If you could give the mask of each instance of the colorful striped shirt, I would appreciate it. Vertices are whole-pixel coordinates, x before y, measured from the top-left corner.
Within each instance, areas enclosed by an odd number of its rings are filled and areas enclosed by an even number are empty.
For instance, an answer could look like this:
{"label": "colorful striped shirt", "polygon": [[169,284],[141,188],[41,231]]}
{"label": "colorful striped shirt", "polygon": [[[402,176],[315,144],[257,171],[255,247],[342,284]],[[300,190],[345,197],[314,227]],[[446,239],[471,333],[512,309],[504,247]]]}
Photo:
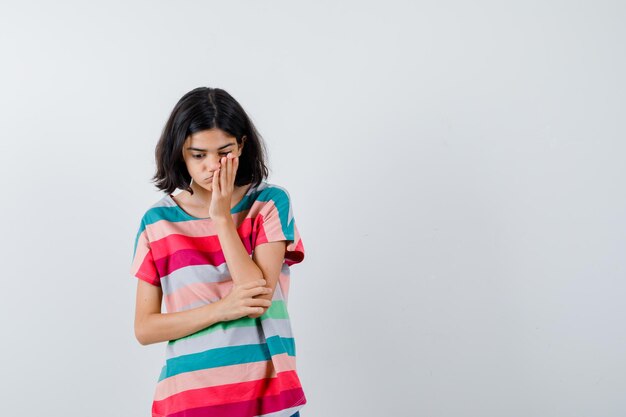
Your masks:
{"label": "colorful striped shirt", "polygon": [[[256,246],[267,242],[287,240],[285,258],[273,296],[271,305],[261,317],[253,319],[246,316],[236,320],[220,322],[181,338],[168,341],[165,347],[165,362],[158,377],[152,405],[152,417],[251,417],[255,416],[288,417],[299,411],[307,403],[296,369],[296,348],[287,307],[291,266],[304,260],[304,248],[294,218],[289,193],[285,188],[263,181],[257,186],[251,186],[241,200],[230,210],[239,235],[250,256]],[[186,213],[168,194],[152,205],[143,215],[135,240],[131,272],[133,276],[161,288],[166,312],[184,311],[217,301],[229,294],[233,284],[219,241],[215,226],[210,218],[199,218]]]}

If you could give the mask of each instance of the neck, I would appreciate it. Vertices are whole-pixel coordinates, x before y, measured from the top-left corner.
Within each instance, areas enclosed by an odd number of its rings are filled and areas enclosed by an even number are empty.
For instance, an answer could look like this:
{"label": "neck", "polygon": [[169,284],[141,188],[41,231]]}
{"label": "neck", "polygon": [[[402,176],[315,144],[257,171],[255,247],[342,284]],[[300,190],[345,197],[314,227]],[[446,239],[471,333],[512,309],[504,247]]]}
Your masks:
{"label": "neck", "polygon": [[[191,185],[191,187],[194,193],[193,195],[189,195],[189,199],[199,206],[208,207],[210,206],[212,195],[212,191],[207,190],[193,182]],[[240,197],[240,193],[247,187],[235,186],[231,198],[231,207],[233,207]]]}
{"label": "neck", "polygon": [[191,185],[191,189],[193,190],[193,194],[189,197],[200,205],[207,206],[210,204],[212,196],[212,191],[207,190],[193,182]]}

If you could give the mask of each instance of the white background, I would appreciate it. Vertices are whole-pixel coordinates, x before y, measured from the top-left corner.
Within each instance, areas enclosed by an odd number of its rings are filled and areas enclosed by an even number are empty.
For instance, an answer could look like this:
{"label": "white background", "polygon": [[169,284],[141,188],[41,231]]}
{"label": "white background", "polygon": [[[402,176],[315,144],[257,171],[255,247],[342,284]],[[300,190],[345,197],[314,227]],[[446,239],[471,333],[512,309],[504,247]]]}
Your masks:
{"label": "white background", "polygon": [[2,203],[1,414],[9,416],[148,416],[165,344],[142,346],[134,339],[133,326],[136,280],[129,272],[134,240],[142,213],[163,195],[151,184],[155,144],[172,107],[184,93],[198,86],[221,87],[233,95],[252,117],[270,149],[271,182],[287,187],[306,251],[305,261],[293,267],[289,309],[296,340],[299,373],[308,401],[302,417],[385,416],[453,417],[618,416],[626,415],[626,267],[626,168],[626,83],[625,30],[626,8],[620,1],[380,1],[255,1],[223,2],[199,1],[3,2],[0,8],[0,108]]}

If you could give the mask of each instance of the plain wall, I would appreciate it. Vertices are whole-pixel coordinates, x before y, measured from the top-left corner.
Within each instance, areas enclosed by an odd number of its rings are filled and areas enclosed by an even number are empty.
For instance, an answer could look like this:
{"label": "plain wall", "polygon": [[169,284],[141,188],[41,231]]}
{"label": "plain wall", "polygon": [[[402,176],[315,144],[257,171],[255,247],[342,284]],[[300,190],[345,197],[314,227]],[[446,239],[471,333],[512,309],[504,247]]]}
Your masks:
{"label": "plain wall", "polygon": [[198,86],[223,87],[241,102],[267,142],[272,172],[269,181],[288,188],[306,253],[304,262],[293,267],[289,306],[297,349],[299,374],[308,399],[302,417],[369,416],[487,417],[622,416],[626,414],[625,252],[626,248],[626,95],[624,51],[626,8],[620,1],[395,1],[269,1],[3,2],[0,6],[0,177],[2,181],[2,375],[2,415],[147,416],[166,345],[140,346],[133,333],[136,280],[129,272],[135,236],[142,213],[163,195],[149,182],[155,168],[154,146],[172,107],[184,93]]}

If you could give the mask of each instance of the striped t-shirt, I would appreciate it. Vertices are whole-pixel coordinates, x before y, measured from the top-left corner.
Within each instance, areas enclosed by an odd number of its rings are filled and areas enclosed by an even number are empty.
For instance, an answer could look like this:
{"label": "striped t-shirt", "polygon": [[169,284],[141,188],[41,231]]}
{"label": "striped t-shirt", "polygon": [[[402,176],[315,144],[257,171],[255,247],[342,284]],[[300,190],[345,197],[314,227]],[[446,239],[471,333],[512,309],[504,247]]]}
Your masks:
{"label": "striped t-shirt", "polygon": [[[304,248],[294,220],[289,193],[285,188],[263,181],[257,186],[251,186],[241,200],[230,210],[239,235],[250,256],[256,246],[267,242],[287,240],[285,258],[272,300],[272,304],[261,317],[254,319],[247,317],[215,324],[190,335],[166,342],[165,361],[158,377],[152,405],[152,417],[191,417],[251,417],[255,416],[288,417],[299,411],[307,403],[296,369],[296,349],[287,307],[290,282],[290,266],[304,260]],[[233,284],[219,241],[216,228],[211,219],[194,217],[183,210],[168,194],[152,205],[142,217],[135,241],[131,272],[133,276],[162,288],[166,313],[187,310],[217,301],[229,293]]]}

